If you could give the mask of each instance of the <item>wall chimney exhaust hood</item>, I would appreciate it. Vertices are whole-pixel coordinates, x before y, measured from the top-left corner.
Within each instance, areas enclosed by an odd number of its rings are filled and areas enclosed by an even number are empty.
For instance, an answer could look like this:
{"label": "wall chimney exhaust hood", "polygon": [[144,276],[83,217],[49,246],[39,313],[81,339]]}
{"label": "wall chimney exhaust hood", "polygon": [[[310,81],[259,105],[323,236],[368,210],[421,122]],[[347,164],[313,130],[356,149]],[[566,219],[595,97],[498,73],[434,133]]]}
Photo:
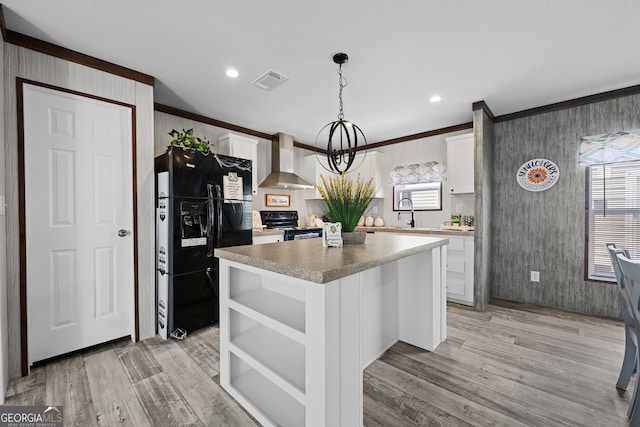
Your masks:
{"label": "wall chimney exhaust hood", "polygon": [[304,189],[311,189],[315,187],[294,173],[294,165],[293,136],[282,133],[278,133],[272,136],[272,167],[271,174],[266,177],[259,187],[278,188],[295,190]]}

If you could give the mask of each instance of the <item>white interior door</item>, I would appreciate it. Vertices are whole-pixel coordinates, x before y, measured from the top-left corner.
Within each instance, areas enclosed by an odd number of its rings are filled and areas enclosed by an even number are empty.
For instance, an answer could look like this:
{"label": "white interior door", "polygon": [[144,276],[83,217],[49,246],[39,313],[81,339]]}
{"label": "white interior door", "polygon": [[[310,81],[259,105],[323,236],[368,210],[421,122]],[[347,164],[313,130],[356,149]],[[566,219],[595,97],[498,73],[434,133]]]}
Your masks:
{"label": "white interior door", "polygon": [[24,154],[28,358],[29,366],[34,362],[128,335],[134,336],[134,297],[132,175],[132,112],[130,108],[33,85],[24,84]]}

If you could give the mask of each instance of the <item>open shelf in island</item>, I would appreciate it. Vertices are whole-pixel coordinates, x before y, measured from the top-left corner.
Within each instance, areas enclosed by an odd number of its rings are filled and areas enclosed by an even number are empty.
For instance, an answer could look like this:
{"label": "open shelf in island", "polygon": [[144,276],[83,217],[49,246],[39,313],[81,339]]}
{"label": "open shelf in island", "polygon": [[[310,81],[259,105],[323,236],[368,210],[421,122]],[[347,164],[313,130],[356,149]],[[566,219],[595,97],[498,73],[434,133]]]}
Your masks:
{"label": "open shelf in island", "polygon": [[230,314],[230,342],[233,351],[237,353],[242,352],[264,368],[260,370],[269,370],[288,385],[294,387],[296,391],[289,393],[295,396],[305,395],[305,346],[268,327],[261,324],[231,309]]}
{"label": "open shelf in island", "polygon": [[299,402],[241,359],[232,353],[230,357],[230,384],[232,396],[246,407],[262,425],[284,426],[305,426],[305,406]]}

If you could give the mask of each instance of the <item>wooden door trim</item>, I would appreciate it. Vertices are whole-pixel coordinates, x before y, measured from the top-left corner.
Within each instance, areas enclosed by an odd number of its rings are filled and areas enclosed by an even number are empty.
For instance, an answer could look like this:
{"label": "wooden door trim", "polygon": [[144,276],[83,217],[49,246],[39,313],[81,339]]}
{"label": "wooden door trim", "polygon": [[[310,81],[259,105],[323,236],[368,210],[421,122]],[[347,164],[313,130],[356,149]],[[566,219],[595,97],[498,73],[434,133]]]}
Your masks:
{"label": "wooden door trim", "polygon": [[136,124],[136,106],[118,101],[47,84],[17,77],[16,80],[17,96],[18,166],[19,254],[19,275],[21,354],[21,364],[22,376],[27,376],[29,369],[28,363],[27,324],[26,247],[25,184],[24,119],[24,107],[23,88],[24,84],[28,84],[101,101],[108,103],[127,107],[131,109],[131,123],[132,141],[131,146],[132,176],[133,239],[134,307],[134,325],[135,341],[139,340],[139,305],[138,289],[139,285],[138,274],[138,226],[137,209]]}

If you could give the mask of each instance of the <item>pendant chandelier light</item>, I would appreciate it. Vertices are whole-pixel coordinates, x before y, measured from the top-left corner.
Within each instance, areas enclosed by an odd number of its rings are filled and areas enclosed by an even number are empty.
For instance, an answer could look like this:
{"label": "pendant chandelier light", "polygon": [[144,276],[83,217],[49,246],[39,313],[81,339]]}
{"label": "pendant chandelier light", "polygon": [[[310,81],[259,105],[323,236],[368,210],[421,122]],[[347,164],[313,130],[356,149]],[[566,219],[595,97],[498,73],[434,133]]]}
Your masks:
{"label": "pendant chandelier light", "polygon": [[[342,65],[348,61],[348,55],[345,53],[338,53],[333,56],[333,61],[339,65],[338,76],[339,74],[339,107],[338,120],[326,124],[319,132],[316,138],[316,148],[323,139],[327,141],[326,150],[326,158],[328,167],[322,162],[323,167],[333,173],[340,174],[347,172],[352,166],[357,167],[354,162],[358,146],[362,147],[366,147],[366,139],[363,132],[355,123],[344,119],[344,109],[342,95],[343,88],[347,85],[347,81],[342,74]],[[325,139],[321,136],[328,130],[328,137]]]}

